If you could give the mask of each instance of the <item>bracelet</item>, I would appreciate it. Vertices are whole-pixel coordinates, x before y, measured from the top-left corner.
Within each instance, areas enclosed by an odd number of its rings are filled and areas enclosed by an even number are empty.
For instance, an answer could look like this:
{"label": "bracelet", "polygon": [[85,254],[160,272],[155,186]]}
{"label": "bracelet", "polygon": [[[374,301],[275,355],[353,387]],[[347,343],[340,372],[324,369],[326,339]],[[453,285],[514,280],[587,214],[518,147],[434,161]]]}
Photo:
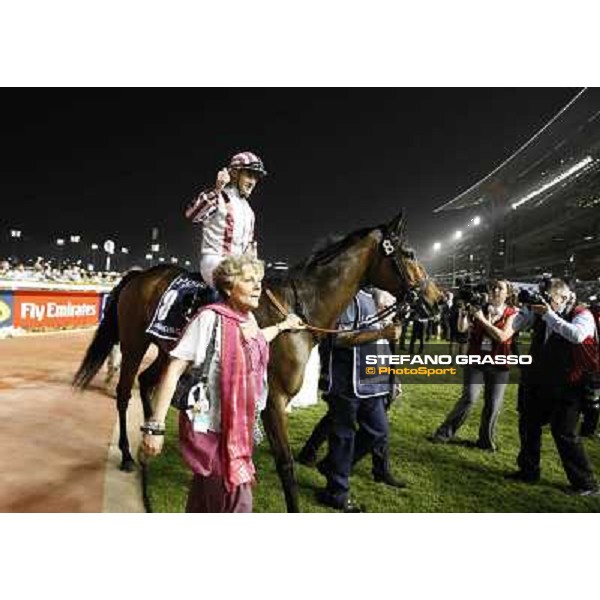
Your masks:
{"label": "bracelet", "polygon": [[165,428],[164,424],[160,424],[154,421],[148,421],[141,426],[140,429],[143,433],[156,436],[165,436]]}
{"label": "bracelet", "polygon": [[144,425],[143,424],[140,428],[140,430],[144,433],[153,436],[164,436],[165,434],[165,430],[161,430],[152,428]]}

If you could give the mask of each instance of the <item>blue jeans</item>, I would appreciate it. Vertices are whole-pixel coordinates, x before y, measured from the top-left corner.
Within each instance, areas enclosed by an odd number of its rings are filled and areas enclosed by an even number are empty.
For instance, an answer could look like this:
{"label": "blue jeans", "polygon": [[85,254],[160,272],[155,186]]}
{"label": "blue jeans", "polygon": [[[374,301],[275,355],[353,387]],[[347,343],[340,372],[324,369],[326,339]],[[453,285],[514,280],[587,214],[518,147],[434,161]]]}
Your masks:
{"label": "blue jeans", "polygon": [[436,433],[438,437],[452,439],[464,423],[483,390],[484,394],[484,406],[481,417],[478,444],[486,448],[495,448],[495,432],[498,418],[503,404],[505,391],[509,378],[509,371],[499,369],[491,365],[470,365],[465,367],[463,388],[461,396]]}

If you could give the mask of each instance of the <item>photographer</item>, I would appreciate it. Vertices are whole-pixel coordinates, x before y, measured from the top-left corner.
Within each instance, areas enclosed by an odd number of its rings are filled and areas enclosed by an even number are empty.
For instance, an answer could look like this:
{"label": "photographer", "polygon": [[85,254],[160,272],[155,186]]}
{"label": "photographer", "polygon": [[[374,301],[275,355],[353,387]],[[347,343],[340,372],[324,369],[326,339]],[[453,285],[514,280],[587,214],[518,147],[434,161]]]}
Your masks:
{"label": "photographer", "polygon": [[523,369],[519,393],[519,430],[521,447],[517,462],[520,470],[509,475],[509,479],[530,483],[538,482],[540,475],[540,460],[542,427],[548,422],[568,480],[571,485],[570,493],[581,496],[598,495],[600,491],[585,450],[577,432],[579,417],[587,399],[593,396],[599,363],[597,334],[593,316],[587,308],[576,304],[575,296],[566,283],[559,279],[550,279],[544,297],[532,299],[520,313],[514,323],[515,329],[532,328],[531,354],[533,361],[531,365]]}
{"label": "photographer", "polygon": [[[475,445],[482,450],[495,451],[495,430],[498,417],[503,403],[504,395],[509,376],[508,366],[486,365],[466,365],[464,372],[464,382],[462,394],[455,406],[430,440],[436,443],[445,443],[451,440],[463,424],[483,389],[484,393],[484,407],[481,417],[478,440]],[[470,306],[470,333],[468,355],[509,355],[511,351],[512,326],[516,313],[514,308],[505,304],[509,293],[509,284],[505,279],[490,282],[489,289],[489,303],[480,307],[475,304]]]}

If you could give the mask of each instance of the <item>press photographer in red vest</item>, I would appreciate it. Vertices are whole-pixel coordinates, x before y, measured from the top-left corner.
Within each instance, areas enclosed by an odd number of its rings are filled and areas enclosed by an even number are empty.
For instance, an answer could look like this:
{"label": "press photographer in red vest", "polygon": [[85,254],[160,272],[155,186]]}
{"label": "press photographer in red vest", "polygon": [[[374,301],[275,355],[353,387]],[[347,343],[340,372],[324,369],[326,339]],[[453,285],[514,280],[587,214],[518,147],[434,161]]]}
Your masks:
{"label": "press photographer in red vest", "polygon": [[536,299],[521,310],[514,323],[515,330],[532,329],[531,355],[533,364],[523,369],[519,393],[519,430],[521,447],[517,462],[520,469],[507,477],[520,482],[533,483],[539,481],[542,427],[548,422],[566,474],[571,486],[567,492],[581,496],[600,495],[600,490],[581,440],[577,434],[577,428],[582,410],[598,385],[599,360],[598,334],[592,313],[585,307],[576,303],[575,295],[564,281],[551,278],[541,299]]}
{"label": "press photographer in red vest", "polygon": [[[478,440],[474,444],[481,449],[492,451],[496,449],[495,435],[496,425],[503,403],[505,392],[509,377],[508,366],[485,364],[479,365],[471,364],[465,367],[463,388],[461,396],[444,421],[429,440],[435,443],[445,443],[451,440],[466,420],[473,406],[483,390],[484,394],[484,406],[481,417]],[[483,304],[483,308],[471,307],[469,320],[469,344],[467,352],[470,355],[488,356],[511,355],[512,324],[517,312],[515,308],[507,305],[507,298],[510,292],[509,282],[505,280],[494,280],[488,285],[489,303]]]}

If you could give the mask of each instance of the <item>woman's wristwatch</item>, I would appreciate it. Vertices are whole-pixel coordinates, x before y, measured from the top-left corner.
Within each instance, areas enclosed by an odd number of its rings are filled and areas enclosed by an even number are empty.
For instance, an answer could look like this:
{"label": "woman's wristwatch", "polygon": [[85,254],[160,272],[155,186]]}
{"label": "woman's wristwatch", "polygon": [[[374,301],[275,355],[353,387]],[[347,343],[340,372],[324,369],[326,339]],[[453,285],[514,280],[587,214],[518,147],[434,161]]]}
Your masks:
{"label": "woman's wristwatch", "polygon": [[157,422],[158,421],[148,420],[139,428],[143,433],[154,436],[165,436],[165,424]]}

